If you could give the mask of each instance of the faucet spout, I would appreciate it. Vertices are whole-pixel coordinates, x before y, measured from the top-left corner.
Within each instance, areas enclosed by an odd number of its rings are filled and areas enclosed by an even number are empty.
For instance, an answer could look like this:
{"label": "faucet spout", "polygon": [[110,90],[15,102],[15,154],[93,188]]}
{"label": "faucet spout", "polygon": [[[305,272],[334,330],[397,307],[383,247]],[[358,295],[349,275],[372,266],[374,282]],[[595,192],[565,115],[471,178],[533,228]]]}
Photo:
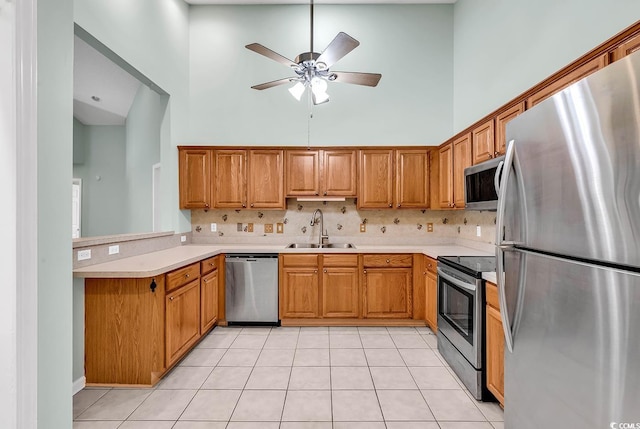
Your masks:
{"label": "faucet spout", "polygon": [[320,228],[318,242],[318,244],[321,248],[328,240],[328,235],[324,230],[323,212],[319,209],[316,209],[313,213],[310,225],[313,226],[317,224],[316,219],[316,215],[319,214],[320,220]]}

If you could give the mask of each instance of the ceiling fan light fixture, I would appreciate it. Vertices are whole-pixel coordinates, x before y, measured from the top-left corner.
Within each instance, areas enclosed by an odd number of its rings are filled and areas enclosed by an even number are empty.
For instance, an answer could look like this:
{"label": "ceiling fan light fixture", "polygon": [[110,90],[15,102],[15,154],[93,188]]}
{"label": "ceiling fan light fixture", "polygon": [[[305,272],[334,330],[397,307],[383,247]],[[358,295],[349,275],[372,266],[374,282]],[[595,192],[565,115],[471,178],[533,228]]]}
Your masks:
{"label": "ceiling fan light fixture", "polygon": [[320,92],[312,89],[312,91],[313,105],[317,105],[325,103],[329,101],[329,95],[325,92]]}
{"label": "ceiling fan light fixture", "polygon": [[299,102],[301,99],[302,95],[305,91],[306,87],[305,86],[302,82],[298,81],[297,81],[295,85],[293,87],[289,88],[289,91],[294,98],[296,98]]}

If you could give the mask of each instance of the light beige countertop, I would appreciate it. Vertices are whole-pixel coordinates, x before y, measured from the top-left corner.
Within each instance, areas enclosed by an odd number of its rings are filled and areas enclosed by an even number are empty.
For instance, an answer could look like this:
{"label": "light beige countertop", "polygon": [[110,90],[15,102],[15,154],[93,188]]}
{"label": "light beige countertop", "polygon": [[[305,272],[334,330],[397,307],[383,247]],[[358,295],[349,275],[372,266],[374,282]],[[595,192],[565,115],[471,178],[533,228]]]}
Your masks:
{"label": "light beige countertop", "polygon": [[482,276],[483,279],[491,282],[495,284],[497,284],[497,277],[496,272],[484,272]]}
{"label": "light beige countertop", "polygon": [[348,249],[320,249],[316,248],[288,249],[283,244],[263,245],[249,245],[245,244],[237,245],[230,244],[210,245],[195,245],[191,244],[175,247],[145,254],[74,269],[74,277],[85,278],[145,278],[159,275],[218,254],[229,253],[369,253],[421,253],[433,258],[446,255],[465,256],[482,256],[491,255],[491,253],[459,245],[426,245],[422,246],[382,245],[356,245],[356,248]]}

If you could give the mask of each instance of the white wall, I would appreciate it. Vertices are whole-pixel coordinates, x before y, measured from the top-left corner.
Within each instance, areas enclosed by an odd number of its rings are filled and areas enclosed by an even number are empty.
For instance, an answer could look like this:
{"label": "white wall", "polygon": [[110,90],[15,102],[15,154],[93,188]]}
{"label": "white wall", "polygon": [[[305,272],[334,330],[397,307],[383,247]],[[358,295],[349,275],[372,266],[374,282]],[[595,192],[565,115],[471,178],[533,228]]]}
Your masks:
{"label": "white wall", "polygon": [[640,3],[636,0],[482,0],[458,0],[454,8],[454,132],[458,132],[549,76],[640,19]]}
{"label": "white wall", "polygon": [[72,278],[70,221],[71,217],[72,144],[73,40],[73,0],[58,0],[54,1],[38,1],[37,52],[37,98],[37,148],[37,167],[37,209],[38,339],[38,368],[37,373],[38,407],[37,417],[39,427],[54,428],[70,427],[72,412],[71,380],[72,376]]}
{"label": "white wall", "polygon": [[382,78],[377,88],[335,83],[329,85],[330,103],[315,107],[308,141],[308,103],[296,101],[287,91],[290,84],[257,92],[252,85],[295,75],[288,68],[246,49],[244,45],[257,42],[291,59],[309,49],[309,7],[304,5],[255,6],[204,6],[190,7],[190,115],[188,144],[247,145],[305,145],[309,142],[313,145],[435,145],[451,135],[452,99],[453,6],[447,5],[322,5],[315,6],[315,50],[321,52],[340,30],[360,41],[360,45],[335,65],[334,70],[382,73]]}

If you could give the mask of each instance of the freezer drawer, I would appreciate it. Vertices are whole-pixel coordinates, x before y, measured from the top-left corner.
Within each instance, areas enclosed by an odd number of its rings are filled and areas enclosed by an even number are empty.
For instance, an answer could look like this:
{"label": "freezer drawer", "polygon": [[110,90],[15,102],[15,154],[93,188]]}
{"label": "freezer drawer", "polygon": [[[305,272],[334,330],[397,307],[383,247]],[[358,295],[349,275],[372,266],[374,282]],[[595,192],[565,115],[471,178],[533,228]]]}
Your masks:
{"label": "freezer drawer", "polygon": [[[510,295],[517,298],[508,304],[513,330],[513,352],[505,351],[505,428],[527,429],[577,427],[584,428],[608,428],[612,422],[640,422],[638,403],[640,396],[640,291],[640,273],[620,270],[563,259],[533,252],[512,250],[505,253],[506,290],[522,288]],[[531,412],[537,409],[545,412]]]}
{"label": "freezer drawer", "polygon": [[241,255],[227,254],[225,260],[225,305],[226,319],[228,323],[251,323],[278,324],[278,314],[278,263],[277,254]]}

